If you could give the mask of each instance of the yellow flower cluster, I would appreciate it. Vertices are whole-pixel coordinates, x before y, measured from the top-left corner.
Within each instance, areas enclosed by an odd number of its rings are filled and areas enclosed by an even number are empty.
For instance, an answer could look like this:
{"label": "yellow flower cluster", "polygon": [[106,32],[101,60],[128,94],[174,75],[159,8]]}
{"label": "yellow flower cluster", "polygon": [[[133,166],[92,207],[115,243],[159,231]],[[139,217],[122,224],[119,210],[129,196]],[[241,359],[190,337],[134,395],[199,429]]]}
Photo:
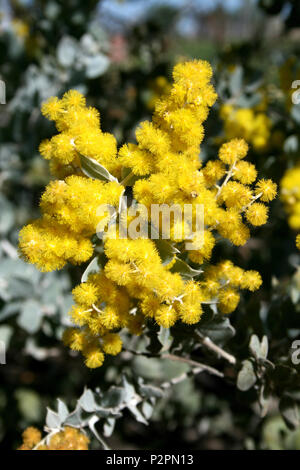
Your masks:
{"label": "yellow flower cluster", "polygon": [[244,138],[248,143],[252,145],[255,150],[260,151],[266,150],[270,141],[272,122],[265,113],[249,108],[236,108],[230,104],[226,104],[221,107],[220,114],[221,117],[224,122],[225,139],[240,138]]}
{"label": "yellow flower cluster", "polygon": [[152,111],[155,107],[156,101],[162,96],[168,93],[169,93],[170,89],[171,89],[171,85],[165,76],[159,76],[150,82],[149,87],[150,91],[150,95],[147,101],[147,107]]}
{"label": "yellow flower cluster", "polygon": [[[296,166],[287,170],[281,181],[281,189],[280,196],[285,208],[288,215],[288,222],[290,226],[293,230],[300,231],[300,166]],[[300,234],[296,238],[296,246],[300,251]]]}
{"label": "yellow flower cluster", "polygon": [[291,228],[295,230],[300,230],[300,166],[298,166],[287,170],[281,181],[281,191],[280,195],[288,215],[288,221]]}
{"label": "yellow flower cluster", "polygon": [[78,430],[74,428],[70,427],[66,427],[61,431],[49,437],[49,442],[45,443],[46,438],[42,440],[42,436],[39,430],[33,427],[28,427],[23,433],[23,443],[18,450],[88,450],[89,438]]}
{"label": "yellow flower cluster", "polygon": [[100,128],[100,114],[95,108],[87,107],[84,96],[75,90],[71,90],[65,94],[61,100],[55,97],[51,98],[42,105],[42,114],[49,119],[54,121],[59,133],[49,140],[44,140],[40,146],[40,153],[46,159],[50,160],[50,168],[54,176],[62,178],[69,174],[80,173],[80,163],[79,154],[81,154],[94,159],[107,168],[110,173],[117,176],[120,176],[120,167],[116,159],[117,151],[117,145],[116,140],[112,134],[102,132]]}
{"label": "yellow flower cluster", "polygon": [[29,262],[37,265],[41,271],[50,271],[62,268],[68,261],[74,264],[79,264],[88,260],[93,255],[93,246],[90,237],[95,234],[97,226],[108,215],[104,214],[97,215],[97,208],[102,204],[113,204],[117,205],[124,188],[116,182],[104,182],[87,178],[83,176],[71,175],[64,180],[57,180],[50,183],[41,198],[40,206],[43,214],[43,218],[28,225],[20,231],[20,249],[23,257]]}
{"label": "yellow flower cluster", "polygon": [[[249,224],[256,226],[266,223],[268,215],[267,203],[276,196],[276,185],[270,180],[257,180],[257,172],[253,164],[244,161],[249,147],[244,140],[236,138],[222,145],[217,159],[209,161],[203,168],[199,159],[200,145],[204,136],[203,124],[217,96],[211,83],[212,69],[205,61],[194,61],[176,65],[173,72],[174,83],[169,94],[157,101],[152,122],[143,122],[136,131],[137,144],[126,144],[109,158],[104,144],[104,154],[95,142],[101,135],[94,126],[95,111],[84,106],[84,99],[75,92],[68,92],[61,101],[53,98],[43,106],[44,114],[55,120],[63,138],[43,143],[41,150],[44,155],[59,165],[62,172],[71,165],[75,174],[50,184],[42,197],[41,204],[43,219],[23,229],[20,238],[20,247],[25,258],[44,269],[53,269],[66,261],[79,262],[89,258],[93,250],[90,239],[96,231],[96,206],[106,202],[116,205],[128,181],[102,183],[77,174],[81,153],[105,165],[117,178],[120,168],[136,177],[132,190],[135,201],[151,211],[154,204],[176,205],[183,209],[188,205],[191,209],[190,224],[172,217],[167,243],[176,254],[171,261],[163,261],[158,243],[148,237],[120,236],[120,225],[133,219],[130,212],[117,216],[119,227],[116,231],[111,223],[104,237],[104,250],[107,261],[100,272],[90,274],[87,280],[73,290],[75,304],[70,313],[75,326],[64,333],[64,341],[74,350],[83,352],[87,367],[94,368],[102,365],[105,354],[117,354],[122,350],[121,329],[126,328],[133,334],[141,334],[145,325],[155,322],[166,329],[178,322],[197,324],[201,318],[203,302],[216,302],[220,312],[227,314],[235,310],[239,302],[241,289],[257,290],[262,282],[258,272],[245,271],[226,260],[214,266],[209,263],[217,238],[225,238],[237,246],[245,245],[250,236]],[[187,280],[176,267],[180,263],[188,267],[186,262],[202,265],[203,273],[199,270],[199,280]],[[152,218],[147,230],[154,228],[159,238],[164,238],[164,216],[160,214],[155,225]],[[199,206],[204,210],[204,231],[197,226],[197,210]],[[91,244],[73,251],[71,239],[79,243]]]}

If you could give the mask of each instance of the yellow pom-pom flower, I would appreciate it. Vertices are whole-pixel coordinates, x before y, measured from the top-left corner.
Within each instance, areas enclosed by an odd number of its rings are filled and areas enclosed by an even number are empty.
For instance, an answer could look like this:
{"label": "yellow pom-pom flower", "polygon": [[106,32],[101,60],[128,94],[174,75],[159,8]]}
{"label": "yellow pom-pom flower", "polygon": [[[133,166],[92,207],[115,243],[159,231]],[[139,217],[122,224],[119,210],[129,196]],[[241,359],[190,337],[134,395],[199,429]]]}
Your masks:
{"label": "yellow pom-pom flower", "polygon": [[252,225],[257,226],[263,225],[267,222],[268,216],[268,209],[264,204],[260,203],[253,203],[246,211],[246,217],[247,219]]}

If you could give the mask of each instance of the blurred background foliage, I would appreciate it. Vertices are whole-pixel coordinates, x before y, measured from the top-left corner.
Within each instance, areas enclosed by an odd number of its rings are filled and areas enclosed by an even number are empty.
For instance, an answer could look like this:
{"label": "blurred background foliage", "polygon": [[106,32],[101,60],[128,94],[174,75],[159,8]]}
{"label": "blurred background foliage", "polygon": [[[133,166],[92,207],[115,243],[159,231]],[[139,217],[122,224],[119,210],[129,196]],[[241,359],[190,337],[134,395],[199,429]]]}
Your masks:
{"label": "blurred background foliage", "polygon": [[[2,448],[13,449],[19,445],[21,432],[28,425],[44,426],[47,405],[55,408],[58,396],[73,409],[84,388],[107,390],[112,385],[119,382],[123,373],[158,385],[184,374],[188,378],[164,390],[163,396],[148,402],[152,417],[147,427],[135,414],[124,412],[108,441],[111,448],[246,449],[300,449],[300,431],[298,418],[299,390],[299,367],[291,362],[292,342],[300,336],[300,258],[295,246],[296,231],[288,224],[288,217],[280,197],[273,203],[269,222],[265,227],[257,229],[247,246],[236,249],[225,243],[218,246],[214,254],[215,259],[229,258],[244,269],[259,269],[265,282],[258,293],[245,296],[236,312],[226,322],[210,323],[211,313],[208,308],[201,327],[237,358],[237,367],[232,366],[208,353],[201,347],[193,351],[193,357],[222,371],[227,380],[204,373],[189,377],[189,366],[168,360],[152,359],[126,353],[105,363],[101,369],[90,373],[79,357],[62,346],[60,339],[71,300],[70,289],[80,278],[80,270],[72,267],[59,273],[41,274],[18,258],[17,239],[19,227],[37,215],[39,197],[49,178],[47,165],[38,155],[38,145],[42,139],[52,135],[54,128],[39,112],[41,102],[53,95],[60,95],[71,87],[87,94],[89,104],[100,109],[103,130],[114,133],[119,144],[133,139],[135,126],[143,119],[149,118],[156,98],[168,91],[172,67],[177,61],[192,58],[208,59],[212,64],[219,98],[207,121],[206,134],[200,157],[204,160],[215,156],[220,143],[233,137],[244,137],[250,145],[250,160],[259,167],[260,176],[271,177],[279,184],[285,171],[299,165],[300,125],[300,104],[292,104],[292,82],[300,78],[299,56],[300,20],[299,2],[282,0],[229,0],[225,1],[189,0],[85,0],[13,0],[1,2],[0,42],[0,78],[6,84],[6,104],[0,104],[0,233],[0,340],[7,344],[6,365],[0,365],[0,440]],[[160,337],[160,347],[168,348],[168,339]],[[142,348],[141,344],[131,345],[128,338],[128,345],[137,350]],[[148,349],[155,348],[156,337]]]}

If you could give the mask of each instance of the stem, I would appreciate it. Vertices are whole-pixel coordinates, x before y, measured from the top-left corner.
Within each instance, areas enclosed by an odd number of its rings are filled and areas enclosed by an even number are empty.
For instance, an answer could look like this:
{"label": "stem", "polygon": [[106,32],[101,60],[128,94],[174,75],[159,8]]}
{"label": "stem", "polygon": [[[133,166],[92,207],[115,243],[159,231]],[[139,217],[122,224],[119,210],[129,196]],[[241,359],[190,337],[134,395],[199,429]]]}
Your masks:
{"label": "stem", "polygon": [[209,337],[205,337],[199,334],[200,333],[195,333],[195,338],[199,340],[199,342],[215,353],[217,355],[222,357],[230,363],[232,364],[236,364],[236,358],[232,355],[228,353],[214,343]]}
{"label": "stem", "polygon": [[196,375],[202,371],[202,369],[200,368],[195,368],[183,374],[182,374],[179,376],[174,378],[167,382],[163,382],[160,386],[161,388],[167,390],[165,389],[172,388],[170,387],[178,384],[185,380],[189,377],[195,375]]}
{"label": "stem", "polygon": [[221,377],[224,377],[224,374],[220,372],[216,369],[212,367],[206,365],[197,361],[195,361],[191,359],[171,354],[164,354],[159,356],[163,359],[168,359],[174,361],[185,363],[195,368],[197,371],[196,373],[203,371],[205,371],[209,372],[214,375]]}
{"label": "stem", "polygon": [[216,195],[216,198],[218,198],[223,188],[228,182],[232,176],[235,169],[235,167],[236,161],[235,161],[227,173],[227,175],[225,179],[220,187],[218,187],[218,191]]}
{"label": "stem", "polygon": [[243,207],[242,206],[241,212],[243,212],[249,208],[255,201],[261,197],[263,193],[262,192],[260,193],[254,197],[252,199],[250,203]]}
{"label": "stem", "polygon": [[212,374],[220,377],[224,377],[224,374],[220,372],[216,369],[212,367],[191,359],[167,353],[163,354],[157,354],[157,355],[145,352],[145,353],[133,351],[133,350],[126,349],[124,352],[127,352],[137,356],[141,356],[151,358],[159,358],[166,359],[183,363],[187,364],[191,366],[195,369],[195,373],[200,373],[198,372],[206,371]]}
{"label": "stem", "polygon": [[[36,445],[32,450],[38,450],[38,448],[42,445],[54,435],[58,433],[61,430],[54,430],[50,432],[37,444]],[[47,444],[48,446],[48,443]]]}
{"label": "stem", "polygon": [[101,314],[105,313],[103,311],[97,308],[95,304],[92,304],[93,309],[99,313]]}

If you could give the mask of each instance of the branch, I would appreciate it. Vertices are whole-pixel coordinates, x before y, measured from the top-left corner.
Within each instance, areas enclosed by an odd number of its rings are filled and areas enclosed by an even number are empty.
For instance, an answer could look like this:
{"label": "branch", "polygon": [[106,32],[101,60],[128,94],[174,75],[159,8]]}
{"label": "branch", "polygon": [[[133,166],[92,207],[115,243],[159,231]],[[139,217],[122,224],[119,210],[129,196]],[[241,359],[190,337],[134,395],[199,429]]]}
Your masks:
{"label": "branch", "polygon": [[227,173],[227,175],[221,186],[218,187],[218,190],[216,195],[216,199],[218,198],[222,191],[222,190],[224,187],[228,182],[232,176],[235,169],[235,167],[236,161],[235,161],[230,168]]}
{"label": "branch", "polygon": [[218,356],[222,357],[230,363],[232,364],[236,364],[236,358],[232,355],[228,353],[214,343],[209,337],[205,337],[198,333],[195,333],[195,338],[202,344],[212,351]]}
{"label": "branch", "polygon": [[[213,375],[220,377],[224,377],[224,374],[212,367],[191,359],[176,355],[167,353],[154,355],[156,354],[138,352],[127,349],[123,351],[130,353],[134,355],[146,357],[151,358],[159,358],[166,359],[183,363],[187,364],[194,368],[193,373],[194,375],[203,371],[207,371]],[[184,374],[185,376],[188,374]]]}

